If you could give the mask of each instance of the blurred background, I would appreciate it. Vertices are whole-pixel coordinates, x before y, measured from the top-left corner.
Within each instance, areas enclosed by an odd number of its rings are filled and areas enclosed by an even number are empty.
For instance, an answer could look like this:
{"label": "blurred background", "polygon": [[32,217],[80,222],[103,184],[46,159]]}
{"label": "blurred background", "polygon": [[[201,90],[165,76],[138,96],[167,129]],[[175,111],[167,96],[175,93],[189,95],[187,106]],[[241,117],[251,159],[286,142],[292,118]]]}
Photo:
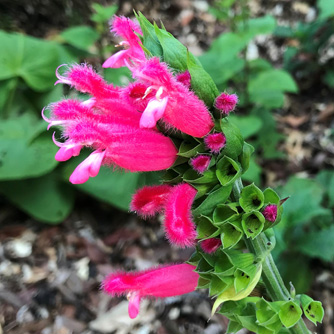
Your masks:
{"label": "blurred background", "polygon": [[109,18],[115,14],[133,17],[133,10],[140,11],[150,20],[162,21],[166,28],[196,55],[222,91],[239,94],[240,102],[231,119],[241,130],[244,136],[256,149],[250,168],[244,176],[244,183],[255,182],[263,188],[270,186],[289,199],[286,203],[283,220],[276,228],[277,244],[274,254],[287,285],[292,280],[298,293],[308,292],[313,298],[322,301],[326,314],[323,325],[315,329],[308,323],[315,333],[334,334],[333,308],[334,304],[334,220],[334,0],[291,1],[239,0],[96,1],[74,0],[0,0],[0,280],[0,333],[16,334],[37,333],[45,334],[154,333],[225,333],[227,321],[221,314],[210,317],[212,302],[202,290],[188,295],[142,303],[140,317],[130,321],[127,314],[127,301],[121,298],[112,299],[99,291],[99,283],[109,272],[120,268],[141,270],[159,264],[186,261],[192,253],[192,249],[181,250],[171,247],[165,239],[158,218],[142,221],[127,210],[134,190],[144,185],[158,183],[160,173],[133,174],[105,168],[93,179],[82,185],[72,186],[67,179],[84,155],[61,164],[53,159],[57,149],[40,115],[43,107],[66,96],[79,97],[66,86],[56,85],[55,69],[61,64],[89,63],[109,81],[124,86],[130,79],[128,69],[102,69],[101,64],[116,50],[114,46],[118,42],[109,32]]}

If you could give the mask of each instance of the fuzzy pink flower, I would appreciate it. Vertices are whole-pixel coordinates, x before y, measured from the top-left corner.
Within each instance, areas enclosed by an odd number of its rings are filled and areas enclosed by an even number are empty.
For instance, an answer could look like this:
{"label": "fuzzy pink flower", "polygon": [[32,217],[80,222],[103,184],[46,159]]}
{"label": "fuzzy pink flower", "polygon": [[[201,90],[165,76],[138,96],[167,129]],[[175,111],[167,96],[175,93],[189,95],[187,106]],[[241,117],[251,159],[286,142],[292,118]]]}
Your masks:
{"label": "fuzzy pink flower", "polygon": [[59,74],[59,68],[67,65],[60,65],[56,71],[56,75],[58,79],[55,84],[61,83],[69,85],[73,87],[77,90],[83,93],[88,93],[98,98],[110,98],[119,96],[119,88],[115,87],[111,84],[107,84],[102,77],[95,72],[92,67],[86,64],[80,65],[75,65],[68,67],[63,76]]}
{"label": "fuzzy pink flower", "polygon": [[212,238],[204,240],[200,243],[200,244],[203,251],[210,254],[215,252],[221,247],[222,243],[220,239],[216,238]]}
{"label": "fuzzy pink flower", "polygon": [[134,22],[128,18],[124,17],[118,17],[116,16],[112,23],[112,28],[111,32],[115,33],[115,35],[122,37],[124,40],[118,44],[126,49],[120,51],[116,53],[106,60],[102,66],[105,68],[117,68],[125,66],[132,66],[130,65],[142,62],[146,60],[145,54],[140,45],[141,43],[140,39],[137,34],[143,35],[142,34],[140,27]]}
{"label": "fuzzy pink flower", "polygon": [[186,183],[182,183],[173,187],[168,196],[165,207],[165,218],[164,225],[167,237],[171,243],[181,247],[187,247],[191,246],[195,243],[196,235],[196,228],[191,216],[191,207],[197,192],[193,187]]}
{"label": "fuzzy pink flower", "polygon": [[199,277],[198,273],[194,272],[195,266],[187,264],[180,264],[176,265],[172,265],[155,268],[146,271],[136,272],[131,272],[127,273],[123,272],[114,273],[108,276],[102,283],[102,289],[113,296],[126,295],[129,301],[129,306],[128,310],[130,318],[136,318],[139,312],[140,300],[144,297],[153,297],[162,298],[181,295],[192,292],[196,289]]}
{"label": "fuzzy pink flower", "polygon": [[53,133],[53,137],[52,138],[55,144],[60,148],[56,154],[55,156],[55,160],[60,161],[66,161],[70,159],[71,157],[79,155],[82,148],[82,145],[74,142],[70,140],[64,143],[57,142],[55,138],[55,133]]}
{"label": "fuzzy pink flower", "polygon": [[96,152],[91,153],[89,157],[85,159],[82,163],[79,164],[71,175],[69,180],[73,184],[81,184],[86,182],[90,177],[94,177],[98,175],[102,162],[105,156],[105,150],[104,152],[98,151],[94,151]]}
{"label": "fuzzy pink flower", "polygon": [[225,146],[226,142],[226,138],[224,134],[222,133],[212,133],[214,134],[210,134],[204,138],[204,141],[207,148],[211,150],[212,153],[218,154],[223,147]]}
{"label": "fuzzy pink flower", "polygon": [[138,190],[133,196],[130,206],[131,211],[136,211],[138,215],[144,217],[152,216],[159,212],[163,211],[166,199],[172,187],[168,185],[158,185],[156,186],[146,186]]}
{"label": "fuzzy pink flower", "polygon": [[210,156],[206,155],[198,155],[190,160],[191,165],[194,170],[200,174],[203,174],[208,168],[210,164],[211,158]]}
{"label": "fuzzy pink flower", "polygon": [[[141,126],[150,128],[154,127],[157,121],[161,118],[168,126],[176,128],[185,133],[195,137],[203,137],[210,131],[214,125],[211,115],[203,101],[199,99],[196,95],[176,79],[168,69],[166,64],[160,62],[158,58],[151,58],[136,68],[132,69],[134,78],[143,84],[148,87],[143,98],[149,100],[142,116]],[[148,98],[148,93],[154,93],[154,97]]]}
{"label": "fuzzy pink flower", "polygon": [[215,107],[219,110],[223,112],[225,114],[227,114],[235,109],[235,107],[238,102],[238,98],[236,94],[232,94],[222,93],[216,98],[215,103]]}
{"label": "fuzzy pink flower", "polygon": [[275,222],[275,221],[277,217],[277,205],[274,204],[270,204],[266,206],[262,213],[266,220],[270,221],[271,222]]}

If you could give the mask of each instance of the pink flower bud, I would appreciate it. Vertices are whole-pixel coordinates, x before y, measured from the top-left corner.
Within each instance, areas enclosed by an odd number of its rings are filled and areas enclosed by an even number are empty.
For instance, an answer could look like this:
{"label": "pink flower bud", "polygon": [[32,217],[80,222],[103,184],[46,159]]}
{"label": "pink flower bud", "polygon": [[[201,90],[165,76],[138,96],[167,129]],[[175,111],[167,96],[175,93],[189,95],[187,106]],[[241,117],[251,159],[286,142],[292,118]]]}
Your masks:
{"label": "pink flower bud", "polygon": [[266,206],[262,213],[266,220],[271,222],[275,222],[275,221],[277,217],[277,205],[274,204],[270,204]]}
{"label": "pink flower bud", "polygon": [[131,272],[127,273],[123,272],[114,273],[108,276],[102,283],[102,289],[113,296],[122,295],[127,295],[129,302],[129,308],[128,310],[130,318],[135,318],[139,312],[139,306],[141,298],[148,297],[153,297],[162,298],[176,296],[192,292],[196,289],[199,277],[198,273],[194,272],[195,266],[187,264],[180,264],[176,265],[172,265],[150,269],[146,271],[136,272]]}
{"label": "pink flower bud", "polygon": [[187,71],[180,73],[176,75],[176,80],[181,83],[186,87],[189,89],[190,89],[191,85],[191,76],[189,71],[187,69]]}
{"label": "pink flower bud", "polygon": [[222,133],[213,133],[215,134],[210,134],[204,138],[204,141],[207,148],[211,150],[212,153],[218,154],[223,147],[225,146],[226,142],[226,138],[224,134]]}
{"label": "pink flower bud", "polygon": [[168,196],[165,207],[165,219],[164,224],[167,237],[171,243],[181,247],[187,247],[191,246],[195,243],[196,235],[195,225],[192,219],[191,211],[191,207],[197,192],[193,187],[186,183],[182,183],[173,187]]}
{"label": "pink flower bud", "polygon": [[211,238],[209,239],[203,240],[200,244],[203,251],[210,254],[211,253],[213,253],[217,251],[217,249],[219,249],[222,244],[221,240],[217,238]]}
{"label": "pink flower bud", "polygon": [[236,94],[232,94],[222,93],[216,98],[215,103],[215,107],[219,110],[223,112],[225,114],[227,114],[235,109],[235,107],[238,102],[238,98]]}
{"label": "pink flower bud", "polygon": [[91,153],[89,157],[84,160],[83,162],[78,165],[72,174],[69,179],[72,184],[81,184],[86,182],[89,178],[90,177],[94,177],[98,175],[103,160],[105,155],[105,150],[104,152],[98,151],[94,151],[96,152]]}
{"label": "pink flower bud", "polygon": [[200,155],[193,158],[190,161],[191,165],[195,171],[199,173],[199,174],[203,174],[208,168],[210,164],[211,158],[210,156],[206,155]]}
{"label": "pink flower bud", "polygon": [[152,216],[159,212],[163,211],[166,199],[172,187],[168,185],[158,185],[156,186],[146,186],[138,190],[133,196],[130,206],[131,211],[136,211],[138,215],[144,217]]}

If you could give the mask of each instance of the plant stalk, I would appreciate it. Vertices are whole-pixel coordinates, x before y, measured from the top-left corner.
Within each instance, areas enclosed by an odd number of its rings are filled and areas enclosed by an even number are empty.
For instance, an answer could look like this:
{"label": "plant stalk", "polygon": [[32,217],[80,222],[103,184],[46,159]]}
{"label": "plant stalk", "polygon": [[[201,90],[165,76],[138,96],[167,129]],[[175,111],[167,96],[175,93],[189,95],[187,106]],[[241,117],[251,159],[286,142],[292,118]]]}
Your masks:
{"label": "plant stalk", "polygon": [[[245,242],[248,249],[258,257],[264,258],[262,265],[262,278],[269,296],[271,297],[272,301],[282,301],[291,299],[291,296],[285,285],[273,259],[272,255],[268,251],[268,246],[270,242],[263,231],[259,236],[254,239],[246,239],[245,237]],[[311,333],[307,328],[302,318],[288,331],[292,334],[309,334]],[[238,179],[235,183],[233,187],[233,195],[235,199],[239,199],[243,187],[241,179]]]}

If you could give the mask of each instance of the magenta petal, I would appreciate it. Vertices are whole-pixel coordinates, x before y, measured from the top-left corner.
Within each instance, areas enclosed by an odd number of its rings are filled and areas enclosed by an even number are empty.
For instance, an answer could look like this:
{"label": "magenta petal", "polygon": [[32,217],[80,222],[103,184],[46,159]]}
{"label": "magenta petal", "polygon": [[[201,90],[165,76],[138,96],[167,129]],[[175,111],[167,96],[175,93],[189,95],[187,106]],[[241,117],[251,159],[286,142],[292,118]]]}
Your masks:
{"label": "magenta petal", "polygon": [[103,63],[102,67],[105,68],[117,68],[125,66],[124,60],[129,57],[127,56],[128,50],[122,50],[120,51],[119,51],[110,57]]}
{"label": "magenta petal", "polygon": [[139,313],[140,300],[140,296],[138,293],[134,292],[130,293],[129,292],[128,298],[129,302],[128,309],[128,313],[130,318],[133,319],[137,317]]}
{"label": "magenta petal", "polygon": [[156,124],[156,123],[163,115],[165,111],[167,105],[168,99],[168,97],[163,97],[160,101],[154,98],[150,100],[140,119],[140,127],[143,128],[153,128]]}

